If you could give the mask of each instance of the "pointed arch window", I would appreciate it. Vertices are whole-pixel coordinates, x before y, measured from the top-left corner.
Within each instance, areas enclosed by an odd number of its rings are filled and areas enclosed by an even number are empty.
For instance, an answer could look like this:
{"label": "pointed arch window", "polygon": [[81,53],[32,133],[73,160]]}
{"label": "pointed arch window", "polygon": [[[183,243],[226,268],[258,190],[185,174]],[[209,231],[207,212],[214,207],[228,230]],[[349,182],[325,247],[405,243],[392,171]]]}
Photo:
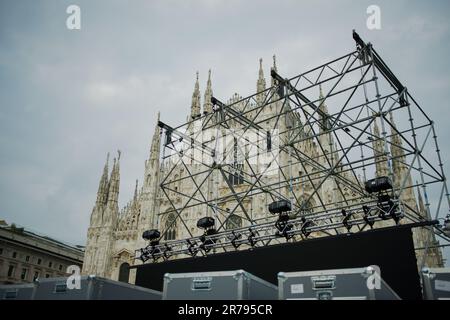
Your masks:
{"label": "pointed arch window", "polygon": [[230,166],[230,172],[228,178],[230,184],[234,186],[243,184],[244,182],[244,177],[243,173],[244,165],[242,164],[234,164]]}
{"label": "pointed arch window", "polygon": [[266,140],[267,148],[267,152],[271,152],[272,150],[272,139],[271,132],[269,131],[265,132],[267,133]]}
{"label": "pointed arch window", "polygon": [[314,199],[312,197],[305,205],[305,201],[307,200],[303,200],[302,205],[304,204],[303,214],[311,214],[313,212],[315,205]]}
{"label": "pointed arch window", "polygon": [[234,186],[235,185],[240,185],[244,183],[244,175],[243,173],[244,165],[240,160],[240,156],[241,156],[238,149],[238,143],[236,138],[232,138],[234,139],[233,154],[233,162],[230,166],[230,172],[228,178],[229,183]]}
{"label": "pointed arch window", "polygon": [[173,212],[168,214],[165,224],[165,229],[166,231],[164,236],[164,240],[175,240],[176,238],[176,223],[175,218],[176,220],[176,216]]}
{"label": "pointed arch window", "polygon": [[236,229],[242,227],[242,218],[238,216],[233,214],[228,219],[226,223],[226,229],[230,230],[231,229]]}

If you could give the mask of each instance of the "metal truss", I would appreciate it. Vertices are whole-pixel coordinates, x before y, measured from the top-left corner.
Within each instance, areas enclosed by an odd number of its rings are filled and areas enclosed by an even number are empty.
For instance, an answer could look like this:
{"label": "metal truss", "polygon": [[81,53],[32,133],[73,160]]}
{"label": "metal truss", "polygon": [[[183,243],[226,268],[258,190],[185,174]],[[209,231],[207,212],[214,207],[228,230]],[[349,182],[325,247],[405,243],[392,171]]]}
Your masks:
{"label": "metal truss", "polygon": [[[176,218],[161,233],[161,240],[172,226],[179,222],[186,228],[189,238],[154,244],[136,251],[137,256],[143,260],[175,257],[185,254],[193,256],[215,251],[267,245],[274,240],[301,240],[312,234],[323,236],[362,231],[384,220],[393,220],[396,224],[431,222],[440,218],[444,205],[450,208],[449,195],[434,124],[410,93],[396,77],[370,43],[366,43],[354,32],[356,50],[291,78],[284,78],[275,70],[271,71],[272,87],[226,105],[213,96],[213,112],[204,114],[174,128],[160,121],[163,138],[161,195],[170,205],[171,209],[164,214],[173,212]],[[279,228],[280,217],[268,215],[256,219],[243,204],[263,193],[272,201],[289,200],[293,208],[283,230]],[[365,190],[364,183],[375,175],[379,164],[386,168],[386,173],[395,183],[388,197],[395,203],[396,213],[383,211],[378,195],[370,194]],[[215,235],[197,237],[193,235],[182,215],[187,210],[195,210],[205,216],[214,216],[216,220]],[[331,179],[334,183],[338,200],[330,201],[324,198],[321,192],[323,185]],[[226,188],[211,197],[207,193],[211,187],[207,183],[212,177],[221,178]],[[229,230],[225,228],[229,218],[237,212],[245,221],[245,227]],[[423,193],[425,213],[420,211],[413,201],[406,201],[404,197],[417,192]],[[225,130],[233,140],[243,142],[219,150],[218,139]],[[442,239],[449,241],[439,224],[426,227]],[[278,136],[276,148],[268,148],[269,134],[276,131]],[[192,185],[192,192],[188,193],[175,187],[176,184]],[[256,165],[261,154],[269,157],[266,166]],[[234,185],[229,177],[237,174],[241,180],[238,186]],[[181,166],[187,175],[176,177],[173,173]],[[379,123],[382,131],[378,134],[372,129]],[[313,146],[318,152],[310,152],[303,146]],[[231,210],[225,210],[221,204],[232,204]],[[205,140],[204,132],[215,132]],[[382,145],[382,153],[373,146]],[[395,175],[401,167],[404,175]],[[265,179],[269,173],[277,179]],[[319,88],[325,93],[318,97]],[[275,113],[272,106],[279,106]]]}
{"label": "metal truss", "polygon": [[364,228],[372,228],[376,222],[391,220],[398,221],[403,218],[401,211],[395,207],[400,205],[399,201],[395,201],[389,206],[387,202],[369,202],[356,206],[352,206],[332,212],[323,212],[314,214],[308,218],[304,217],[293,219],[270,219],[271,221],[247,227],[233,229],[210,235],[204,235],[187,239],[181,239],[162,244],[153,244],[137,251],[137,257],[145,262],[151,258],[155,261],[181,255],[195,256],[200,253],[204,255],[219,249],[237,249],[244,246],[251,248],[265,246],[278,237],[290,240],[299,237],[303,240],[308,238],[313,233],[319,233],[328,234],[328,230],[343,228],[348,232],[355,228],[362,232]]}

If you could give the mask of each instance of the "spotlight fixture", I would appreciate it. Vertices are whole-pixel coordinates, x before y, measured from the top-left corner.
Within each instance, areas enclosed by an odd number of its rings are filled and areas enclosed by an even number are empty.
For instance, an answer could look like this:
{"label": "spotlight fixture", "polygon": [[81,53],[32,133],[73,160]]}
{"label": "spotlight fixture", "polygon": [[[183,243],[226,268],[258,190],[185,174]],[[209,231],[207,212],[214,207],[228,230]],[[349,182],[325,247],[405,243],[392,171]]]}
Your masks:
{"label": "spotlight fixture", "polygon": [[205,251],[205,252],[209,252],[215,244],[215,239],[211,239],[210,237],[205,236],[201,236],[200,239],[202,243],[199,247],[201,249]]}
{"label": "spotlight fixture", "polygon": [[314,224],[313,223],[313,222],[309,220],[308,220],[304,217],[302,217],[301,222],[302,220],[302,224],[303,222],[301,229],[302,234],[307,238],[311,233],[311,231],[307,231],[306,229]]}
{"label": "spotlight fixture", "polygon": [[398,221],[404,217],[404,216],[402,211],[398,210],[398,204],[393,202],[394,201],[390,200],[389,199],[388,204],[390,212],[390,215],[396,223],[397,224],[400,222]]}
{"label": "spotlight fixture", "polygon": [[150,246],[155,246],[159,244],[160,232],[156,229],[150,229],[152,230],[147,230],[143,232],[142,239],[150,241]]}
{"label": "spotlight fixture", "polygon": [[348,223],[350,222],[348,222],[352,215],[352,213],[349,213],[344,209],[343,208],[341,212],[344,218],[343,217],[342,223],[347,230],[348,231],[350,231],[352,227],[353,226]]}
{"label": "spotlight fixture", "polygon": [[270,213],[279,215],[279,217],[275,224],[276,230],[277,228],[276,236],[285,236],[287,241],[294,236],[292,235],[288,235],[288,231],[292,230],[293,225],[288,222],[290,218],[287,212],[292,211],[291,201],[282,199],[278,201],[272,202],[268,207]]}
{"label": "spotlight fixture", "polygon": [[281,201],[276,201],[271,203],[268,208],[270,213],[274,214],[278,214],[292,210],[291,203],[289,200],[279,200]]}
{"label": "spotlight fixture", "polygon": [[159,239],[160,235],[160,232],[158,230],[154,229],[150,230],[147,230],[143,232],[142,238],[145,240],[152,240]]}
{"label": "spotlight fixture", "polygon": [[155,261],[159,259],[161,256],[160,257],[161,249],[158,247],[154,247],[150,252],[150,253],[152,257]]}
{"label": "spotlight fixture", "polygon": [[378,197],[378,201],[377,206],[379,210],[379,217],[383,220],[387,220],[392,218],[395,222],[397,225],[399,221],[403,216],[402,212],[398,210],[398,205],[392,199],[389,194],[380,194]]}
{"label": "spotlight fixture", "polygon": [[446,236],[449,236],[450,238],[450,214],[448,214],[445,219],[444,222],[444,234],[445,232]]}
{"label": "spotlight fixture", "polygon": [[169,252],[172,250],[167,243],[166,243],[164,247],[163,255],[166,260],[168,259],[170,255]]}
{"label": "spotlight fixture", "polygon": [[232,234],[231,241],[231,243],[236,250],[241,244],[242,243],[236,243],[236,241],[242,238],[242,234],[236,234],[234,230],[230,233]]}
{"label": "spotlight fixture", "polygon": [[384,194],[378,196],[378,201],[377,206],[379,210],[379,216],[382,220],[386,220],[390,218],[391,211],[393,208],[393,203],[390,196],[386,194]]}
{"label": "spotlight fixture", "polygon": [[192,257],[195,257],[199,250],[199,249],[196,242],[195,241],[191,241],[191,239],[187,239],[186,241],[188,245],[188,249],[187,249],[189,253]]}
{"label": "spotlight fixture", "polygon": [[278,232],[276,232],[276,235],[285,237],[287,241],[288,240],[294,236],[287,233],[293,228],[292,224],[288,222],[290,218],[288,214],[286,213],[280,213],[279,215],[279,219],[276,221],[275,226],[277,228]]}
{"label": "spotlight fixture", "polygon": [[203,235],[199,238],[202,243],[199,247],[205,251],[205,252],[209,252],[210,250],[214,245],[216,241],[213,237],[212,239],[211,236],[217,233],[216,229],[214,228],[215,222],[214,218],[210,217],[204,217],[200,219],[199,219],[197,223],[197,227],[198,227],[205,230]]}
{"label": "spotlight fixture", "polygon": [[255,237],[258,235],[257,231],[256,231],[251,228],[249,228],[250,235],[248,237],[249,244],[250,244],[252,248],[256,245],[257,241],[256,239],[255,241]]}
{"label": "spotlight fixture", "polygon": [[197,227],[205,230],[205,231],[209,229],[214,227],[215,222],[214,218],[210,217],[204,217],[200,219],[199,219],[197,223]]}
{"label": "spotlight fixture", "polygon": [[370,212],[371,210],[368,206],[364,205],[362,208],[364,213],[364,215],[363,219],[366,223],[367,224],[372,228],[373,228],[374,222],[373,217],[370,216]]}
{"label": "spotlight fixture", "polygon": [[140,253],[139,257],[142,262],[145,263],[150,257],[147,253],[147,252],[146,248],[142,248],[140,249]]}
{"label": "spotlight fixture", "polygon": [[369,180],[365,183],[365,189],[369,194],[376,193],[387,190],[392,189],[392,183],[389,177],[381,177]]}

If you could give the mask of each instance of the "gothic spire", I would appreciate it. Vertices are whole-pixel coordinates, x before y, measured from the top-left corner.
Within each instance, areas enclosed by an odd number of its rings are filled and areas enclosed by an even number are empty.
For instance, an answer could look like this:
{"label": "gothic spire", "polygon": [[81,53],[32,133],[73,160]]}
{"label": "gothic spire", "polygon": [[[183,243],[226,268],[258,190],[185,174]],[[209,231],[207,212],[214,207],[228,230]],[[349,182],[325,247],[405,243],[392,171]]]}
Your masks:
{"label": "gothic spire", "polygon": [[137,200],[138,192],[138,179],[136,179],[136,182],[134,194],[134,200]]}
{"label": "gothic spire", "polygon": [[384,140],[381,139],[379,128],[376,119],[374,120],[373,133],[374,137],[372,141],[372,146],[374,150],[374,154],[376,163],[376,173],[377,177],[386,176],[388,176],[387,162],[387,158],[385,154],[384,145]]}
{"label": "gothic spire", "polygon": [[394,175],[399,175],[402,167],[401,162],[402,162],[402,158],[404,154],[402,147],[401,149],[402,144],[401,140],[398,134],[392,112],[390,112],[391,134],[391,152],[393,159],[393,165]]}
{"label": "gothic spire", "polygon": [[391,112],[389,112],[391,127],[391,138],[393,142],[394,144],[396,144],[391,147],[396,149],[394,151],[398,152],[400,150],[397,150],[398,148],[401,144],[401,142],[396,129],[396,125],[394,120],[393,113]]}
{"label": "gothic spire", "polygon": [[[418,200],[418,206],[419,212],[422,216],[426,217],[427,215],[427,211],[426,211],[422,196],[422,194],[420,190],[419,186],[417,186]],[[418,185],[418,182],[415,183]]]}
{"label": "gothic spire", "polygon": [[319,94],[320,106],[320,110],[328,114],[328,110],[326,104],[324,100],[324,96],[321,84],[319,86]]}
{"label": "gothic spire", "polygon": [[103,173],[100,180],[97,194],[96,205],[98,207],[100,207],[106,204],[108,193],[108,185],[109,181],[108,180],[108,175],[109,155],[109,151],[107,154],[107,158],[104,166]]}
{"label": "gothic spire", "polygon": [[211,99],[213,95],[211,80],[211,68],[208,73],[208,75],[207,86],[204,94],[204,98],[203,111],[207,113],[211,113],[212,111],[212,104]]}
{"label": "gothic spire", "polygon": [[157,159],[159,158],[160,146],[160,129],[158,125],[158,123],[160,120],[160,112],[158,112],[157,117],[157,121],[152,139],[151,145],[149,158],[152,159]]}
{"label": "gothic spire", "polygon": [[[276,72],[277,72],[276,57],[276,55],[273,55],[273,67],[271,69],[275,71]],[[271,85],[274,86],[275,84],[275,80],[272,76],[271,78]]]}
{"label": "gothic spire", "polygon": [[[319,85],[319,110],[321,111],[319,114],[319,116],[321,121],[320,132],[326,131],[326,128],[329,128],[328,109],[324,100],[324,97],[321,85]],[[327,116],[322,116],[325,114]]]}
{"label": "gothic spire", "polygon": [[120,185],[120,160],[121,152],[122,151],[118,150],[118,156],[117,161],[115,157],[114,159],[114,163],[110,178],[109,190],[108,195],[108,203],[114,206],[118,206],[119,187]]}
{"label": "gothic spire", "polygon": [[[337,164],[339,159],[339,151],[337,143],[335,141],[334,146],[333,154],[334,154],[333,164]],[[338,169],[342,170],[343,169],[342,165],[342,161],[338,167]]]}
{"label": "gothic spire", "polygon": [[259,60],[259,74],[257,82],[257,92],[261,92],[265,90],[266,88],[266,81],[264,77],[264,75],[262,63],[263,59],[261,57]]}
{"label": "gothic spire", "polygon": [[199,80],[199,73],[197,70],[196,76],[196,80],[192,97],[191,112],[191,119],[193,119],[199,116],[200,115],[200,111],[201,105],[200,99]]}

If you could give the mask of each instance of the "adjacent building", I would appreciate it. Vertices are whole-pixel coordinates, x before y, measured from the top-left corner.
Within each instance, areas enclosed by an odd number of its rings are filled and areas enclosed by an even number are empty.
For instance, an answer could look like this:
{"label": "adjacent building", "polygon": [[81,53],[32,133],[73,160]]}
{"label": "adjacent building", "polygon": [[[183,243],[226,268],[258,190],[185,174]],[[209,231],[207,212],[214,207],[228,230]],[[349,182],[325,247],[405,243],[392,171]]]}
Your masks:
{"label": "adjacent building", "polygon": [[22,227],[18,227],[14,224],[9,225],[5,222],[0,220],[0,284],[10,284],[31,282],[37,278],[46,278],[66,276],[67,266],[75,265],[81,268],[83,263],[84,252],[84,248],[80,246],[73,246],[56,240],[49,237],[32,232]]}

